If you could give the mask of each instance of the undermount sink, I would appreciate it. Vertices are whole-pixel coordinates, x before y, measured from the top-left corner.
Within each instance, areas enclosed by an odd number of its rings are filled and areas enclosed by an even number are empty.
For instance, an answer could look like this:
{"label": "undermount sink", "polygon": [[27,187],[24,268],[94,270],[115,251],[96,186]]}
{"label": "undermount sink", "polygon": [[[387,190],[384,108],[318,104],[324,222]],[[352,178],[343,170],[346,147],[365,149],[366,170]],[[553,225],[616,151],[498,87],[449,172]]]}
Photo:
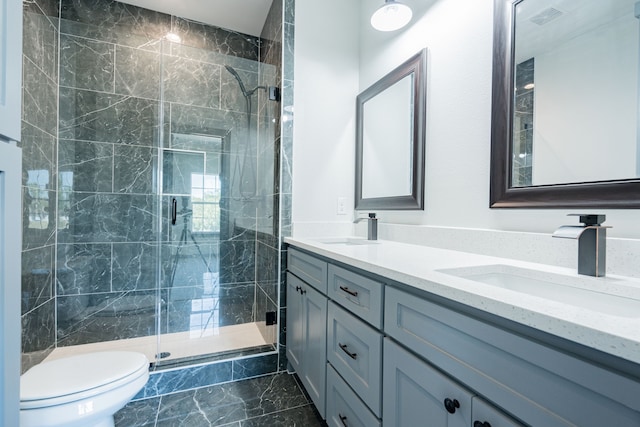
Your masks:
{"label": "undermount sink", "polygon": [[[604,314],[625,317],[640,317],[640,300],[605,292],[604,288],[607,282],[611,284],[617,281],[613,279],[605,279],[599,278],[566,276],[548,272],[505,265],[489,265],[485,266],[470,267],[438,270],[439,272],[459,277],[468,280],[513,291],[599,312]],[[634,294],[638,295],[638,291],[634,289]],[[616,287],[624,287],[616,284]]]}
{"label": "undermount sink", "polygon": [[377,244],[381,243],[377,240],[368,240],[363,238],[351,237],[339,237],[335,238],[318,239],[317,241],[324,244],[328,244],[357,245],[368,245]]}

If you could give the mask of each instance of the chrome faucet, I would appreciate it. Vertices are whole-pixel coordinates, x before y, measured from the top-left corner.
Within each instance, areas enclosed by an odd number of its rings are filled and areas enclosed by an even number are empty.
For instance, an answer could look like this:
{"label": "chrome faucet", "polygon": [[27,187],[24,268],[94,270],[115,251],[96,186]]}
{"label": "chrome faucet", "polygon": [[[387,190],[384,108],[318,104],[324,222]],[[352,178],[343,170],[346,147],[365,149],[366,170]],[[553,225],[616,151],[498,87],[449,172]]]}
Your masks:
{"label": "chrome faucet", "polygon": [[367,219],[368,223],[367,239],[370,240],[377,240],[377,222],[378,220],[375,213],[369,213],[368,218],[361,217],[363,218],[358,218],[354,220],[354,223],[357,223],[365,219]]}
{"label": "chrome faucet", "polygon": [[606,229],[612,227],[600,225],[606,220],[606,215],[596,214],[570,214],[567,216],[580,216],[579,221],[584,224],[575,226],[567,225],[559,227],[552,235],[551,237],[578,239],[578,273],[580,274],[598,277],[604,277],[606,273]]}

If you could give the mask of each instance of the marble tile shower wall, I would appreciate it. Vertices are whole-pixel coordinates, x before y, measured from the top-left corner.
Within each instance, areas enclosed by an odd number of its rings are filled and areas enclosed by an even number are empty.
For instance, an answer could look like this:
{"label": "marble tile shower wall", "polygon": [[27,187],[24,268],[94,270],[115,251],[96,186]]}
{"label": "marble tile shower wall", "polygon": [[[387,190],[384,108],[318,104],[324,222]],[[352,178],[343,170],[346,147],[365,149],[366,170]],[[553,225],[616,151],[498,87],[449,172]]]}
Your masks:
{"label": "marble tile shower wall", "polygon": [[57,102],[58,82],[57,43],[58,38],[57,21],[57,5],[55,0],[29,0],[24,2],[23,52],[23,85],[22,140],[20,144],[23,151],[23,229],[21,325],[22,335],[23,371],[44,359],[55,345],[55,295],[54,291],[55,251],[56,169],[55,162],[57,146]]}
{"label": "marble tile shower wall", "polygon": [[[245,104],[234,79],[221,65],[228,64],[237,69],[249,88],[257,85],[259,40],[254,38],[111,1],[84,0],[80,1],[61,0],[59,166],[61,187],[58,241],[58,345],[70,345],[156,334],[155,299],[156,280],[159,273],[166,305],[160,332],[178,332],[189,328],[190,300],[201,291],[196,277],[181,277],[181,289],[168,289],[176,285],[170,277],[180,233],[167,225],[169,197],[164,197],[160,208],[155,194],[159,154],[156,141],[164,134],[163,147],[177,150],[199,149],[213,156],[213,151],[176,136],[194,133],[224,137],[228,148],[229,166],[237,165],[234,156],[242,156],[247,148],[253,160],[257,157],[247,129]],[[255,235],[245,233],[227,235],[221,231],[221,235],[228,239],[217,253],[217,239],[199,238],[199,246],[206,259],[204,264],[219,262],[229,274],[221,275],[219,326],[253,321],[254,279],[244,274],[255,261],[245,248],[255,245]],[[248,212],[235,206],[234,184],[229,178],[229,200],[221,200],[223,223],[232,225]],[[169,30],[182,36],[181,44],[159,41]],[[198,256],[188,240],[181,253],[186,258]],[[158,119],[162,108],[165,120],[160,128]],[[186,195],[186,207],[192,207]],[[255,221],[255,209],[249,219]]]}

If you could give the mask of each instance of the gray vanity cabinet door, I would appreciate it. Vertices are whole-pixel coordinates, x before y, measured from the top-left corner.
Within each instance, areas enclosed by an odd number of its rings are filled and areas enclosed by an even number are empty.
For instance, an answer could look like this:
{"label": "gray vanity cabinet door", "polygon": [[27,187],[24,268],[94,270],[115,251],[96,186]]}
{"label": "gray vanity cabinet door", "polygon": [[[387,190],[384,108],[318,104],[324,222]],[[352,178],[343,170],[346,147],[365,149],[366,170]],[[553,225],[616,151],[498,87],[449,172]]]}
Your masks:
{"label": "gray vanity cabinet door", "polygon": [[302,362],[303,332],[303,295],[298,289],[305,284],[302,281],[290,273],[287,273],[287,357],[288,361],[296,372],[300,371]]}
{"label": "gray vanity cabinet door", "polygon": [[327,324],[327,298],[309,286],[305,285],[303,302],[304,306],[303,311],[304,316],[303,325],[303,370],[297,373],[320,414],[325,418],[325,403],[327,359],[326,350]]}
{"label": "gray vanity cabinet door", "polygon": [[312,287],[291,273],[287,273],[287,357],[314,403],[318,411],[324,419],[325,413],[326,370],[327,298]]}
{"label": "gray vanity cabinet door", "polygon": [[525,427],[525,425],[519,423],[485,401],[481,398],[475,395],[472,399],[472,427]]}
{"label": "gray vanity cabinet door", "polygon": [[[384,338],[384,342],[383,395],[383,425],[387,427],[414,427],[418,426],[441,427],[467,427],[472,426],[471,411],[472,394],[433,368],[428,364],[399,346],[388,338]],[[449,399],[449,406],[455,412],[451,413],[445,407],[445,399]]]}

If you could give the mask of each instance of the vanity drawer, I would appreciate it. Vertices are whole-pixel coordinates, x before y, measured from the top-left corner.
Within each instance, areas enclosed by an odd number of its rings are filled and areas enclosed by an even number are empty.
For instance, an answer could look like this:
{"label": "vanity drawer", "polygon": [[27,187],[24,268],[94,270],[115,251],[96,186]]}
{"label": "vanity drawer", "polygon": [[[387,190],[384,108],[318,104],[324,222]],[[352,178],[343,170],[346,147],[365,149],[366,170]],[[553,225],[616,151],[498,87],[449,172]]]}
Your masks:
{"label": "vanity drawer", "polygon": [[333,427],[373,427],[380,427],[381,423],[339,375],[330,364],[327,371],[327,404],[326,419],[328,426]]}
{"label": "vanity drawer", "polygon": [[301,279],[326,295],[327,291],[327,262],[318,259],[305,253],[290,247],[288,250],[287,261],[287,269]]}
{"label": "vanity drawer", "polygon": [[498,402],[517,418],[530,425],[557,426],[598,426],[603,425],[640,426],[640,402],[637,398],[640,394],[640,383],[632,378],[511,331],[508,324],[498,325],[500,319],[496,317],[496,325],[388,286],[385,292],[385,332],[408,348],[491,401]]}
{"label": "vanity drawer", "polygon": [[381,413],[381,370],[382,348],[382,337],[380,333],[338,306],[334,302],[330,302],[328,310],[327,355],[329,362],[367,405],[378,418]]}
{"label": "vanity drawer", "polygon": [[378,328],[382,328],[382,314],[383,284],[343,268],[333,265],[329,265],[328,270],[328,293],[329,297],[341,305],[367,322]]}

